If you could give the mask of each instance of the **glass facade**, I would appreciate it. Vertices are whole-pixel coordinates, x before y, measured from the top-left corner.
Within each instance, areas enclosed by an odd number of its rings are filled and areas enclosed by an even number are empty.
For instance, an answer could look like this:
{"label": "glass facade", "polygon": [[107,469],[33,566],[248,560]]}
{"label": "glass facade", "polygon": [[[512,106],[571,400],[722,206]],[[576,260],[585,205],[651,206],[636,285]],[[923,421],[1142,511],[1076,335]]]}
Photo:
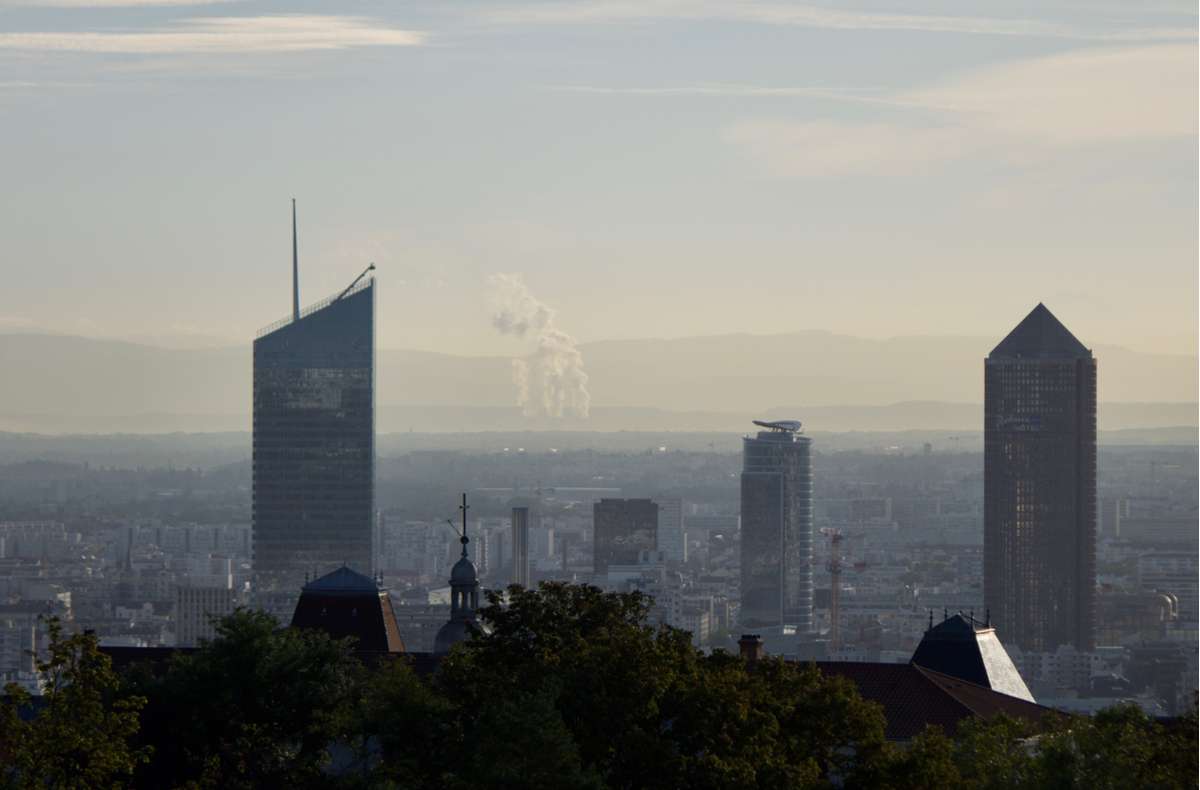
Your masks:
{"label": "glass facade", "polygon": [[607,574],[610,565],[637,565],[642,551],[653,552],[657,549],[657,537],[659,506],[650,499],[603,499],[593,504],[594,529],[594,573],[598,575]]}
{"label": "glass facade", "polygon": [[741,486],[741,626],[748,627],[794,626],[798,636],[811,635],[813,615],[813,482],[810,439],[793,431],[775,430],[744,438]]}
{"label": "glass facade", "polygon": [[1041,305],[1030,317],[1001,344],[985,361],[985,453],[984,598],[1000,636],[1027,651],[1052,651],[1064,643],[1086,651],[1094,647],[1096,491],[1096,360]]}
{"label": "glass facade", "polygon": [[375,454],[374,281],[372,277],[339,296],[308,307],[299,318],[268,329],[254,342],[252,484],[253,556],[255,575],[260,589],[299,587],[307,574],[313,579],[345,564],[365,574],[372,571]]}
{"label": "glass facade", "polygon": [[526,588],[530,587],[529,558],[528,544],[529,534],[530,508],[526,507],[513,507],[511,512],[512,566],[511,583],[519,585]]}

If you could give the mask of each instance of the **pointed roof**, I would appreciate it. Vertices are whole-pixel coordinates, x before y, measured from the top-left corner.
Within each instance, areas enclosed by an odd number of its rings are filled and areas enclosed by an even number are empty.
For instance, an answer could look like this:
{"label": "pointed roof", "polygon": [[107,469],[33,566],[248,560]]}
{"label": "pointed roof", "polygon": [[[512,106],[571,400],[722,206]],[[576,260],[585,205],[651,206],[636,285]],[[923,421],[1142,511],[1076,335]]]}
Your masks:
{"label": "pointed roof", "polygon": [[1035,700],[997,636],[994,628],[959,613],[949,617],[926,632],[911,660],[912,664],[1031,702]]}
{"label": "pointed roof", "polygon": [[990,353],[989,358],[1090,358],[1093,354],[1040,302]]}
{"label": "pointed roof", "polygon": [[306,584],[296,605],[291,623],[291,627],[321,630],[336,639],[351,637],[356,640],[356,649],[360,655],[372,653],[399,653],[405,650],[389,594],[371,578],[347,567],[343,566],[328,574]]}
{"label": "pointed roof", "polygon": [[334,593],[379,593],[379,587],[375,580],[344,565],[343,566],[319,578],[305,584],[303,588],[304,592],[317,592],[325,594]]}

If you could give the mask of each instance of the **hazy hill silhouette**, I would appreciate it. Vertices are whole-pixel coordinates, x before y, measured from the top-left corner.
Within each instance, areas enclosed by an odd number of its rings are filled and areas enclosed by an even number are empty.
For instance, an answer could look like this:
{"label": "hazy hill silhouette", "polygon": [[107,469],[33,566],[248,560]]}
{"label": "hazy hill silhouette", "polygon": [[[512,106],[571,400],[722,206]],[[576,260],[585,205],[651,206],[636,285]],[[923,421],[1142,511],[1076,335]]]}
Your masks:
{"label": "hazy hill silhouette", "polygon": [[[468,357],[409,350],[378,351],[379,430],[477,430],[495,420],[496,429],[568,427],[606,430],[643,429],[651,423],[682,430],[726,430],[725,425],[748,415],[793,414],[815,426],[824,421],[829,430],[972,427],[981,420],[983,358],[997,340],[971,337],[906,337],[876,340],[817,332],[780,335],[729,335],[661,340],[605,341],[581,345],[594,407],[591,420],[524,419],[516,410],[509,358]],[[0,334],[0,369],[6,373],[0,396],[0,429],[104,431],[239,430],[249,428],[251,346],[184,350],[70,336]],[[1094,350],[1098,359],[1102,427],[1123,428],[1196,424],[1197,358],[1183,355],[1149,354],[1101,345]]]}

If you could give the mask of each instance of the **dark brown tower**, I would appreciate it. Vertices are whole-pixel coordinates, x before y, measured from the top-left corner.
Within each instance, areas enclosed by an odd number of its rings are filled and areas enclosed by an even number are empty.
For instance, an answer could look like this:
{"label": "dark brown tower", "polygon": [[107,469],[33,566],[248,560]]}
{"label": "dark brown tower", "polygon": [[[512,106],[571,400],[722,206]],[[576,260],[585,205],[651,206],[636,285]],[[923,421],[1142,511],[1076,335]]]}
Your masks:
{"label": "dark brown tower", "polygon": [[606,499],[593,503],[594,531],[594,574],[600,576],[608,573],[610,565],[637,565],[642,551],[656,551],[657,545],[658,505],[649,499]]}
{"label": "dark brown tower", "polygon": [[1062,643],[1086,651],[1094,648],[1096,483],[1096,362],[1091,353],[1040,303],[991,353],[985,361],[985,449],[984,598],[999,632],[1024,650],[1051,651]]}

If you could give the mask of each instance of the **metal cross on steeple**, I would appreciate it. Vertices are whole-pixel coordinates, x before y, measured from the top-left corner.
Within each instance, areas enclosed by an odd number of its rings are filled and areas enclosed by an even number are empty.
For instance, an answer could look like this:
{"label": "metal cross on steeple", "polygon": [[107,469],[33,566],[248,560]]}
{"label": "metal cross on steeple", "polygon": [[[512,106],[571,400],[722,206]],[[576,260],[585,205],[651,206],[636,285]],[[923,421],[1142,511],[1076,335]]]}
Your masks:
{"label": "metal cross on steeple", "polygon": [[464,491],[462,495],[462,504],[458,507],[462,512],[462,528],[460,540],[462,547],[462,557],[467,559],[467,545],[469,542],[467,535],[467,511],[470,507],[467,503],[467,495]]}

